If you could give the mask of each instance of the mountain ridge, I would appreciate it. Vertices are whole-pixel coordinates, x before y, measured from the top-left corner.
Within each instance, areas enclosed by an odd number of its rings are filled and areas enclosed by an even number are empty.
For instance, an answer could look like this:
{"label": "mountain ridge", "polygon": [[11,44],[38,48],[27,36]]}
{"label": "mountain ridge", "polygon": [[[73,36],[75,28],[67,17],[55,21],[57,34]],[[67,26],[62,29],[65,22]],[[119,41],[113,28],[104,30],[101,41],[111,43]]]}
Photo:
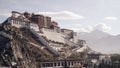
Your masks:
{"label": "mountain ridge", "polygon": [[81,33],[83,32],[78,33],[78,37],[79,39],[83,39],[87,41],[87,45],[93,49],[94,50],[99,51],[103,53],[119,53],[120,46],[119,48],[120,40],[120,35],[114,35],[116,36],[106,33],[107,32],[103,32],[99,30],[95,30],[89,33],[84,33],[86,32]]}

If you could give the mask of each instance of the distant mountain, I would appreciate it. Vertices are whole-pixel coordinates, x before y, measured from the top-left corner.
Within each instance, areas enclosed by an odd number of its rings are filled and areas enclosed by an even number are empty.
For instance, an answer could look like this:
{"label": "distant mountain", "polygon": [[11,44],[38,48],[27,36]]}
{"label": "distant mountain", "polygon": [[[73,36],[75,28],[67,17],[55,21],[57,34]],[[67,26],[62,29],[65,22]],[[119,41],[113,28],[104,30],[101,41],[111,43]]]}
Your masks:
{"label": "distant mountain", "polygon": [[94,40],[98,39],[109,36],[113,36],[109,34],[101,31],[99,30],[95,30],[89,33],[85,32],[82,32],[78,33],[78,37],[80,37],[82,39],[87,39],[85,40],[90,39],[96,39]]}
{"label": "distant mountain", "polygon": [[120,53],[120,35],[114,36],[109,34],[105,32],[103,32],[99,30],[95,30],[89,33],[83,32],[78,33],[78,38],[81,39],[86,40],[87,41],[87,45],[94,50],[97,51],[104,53]]}

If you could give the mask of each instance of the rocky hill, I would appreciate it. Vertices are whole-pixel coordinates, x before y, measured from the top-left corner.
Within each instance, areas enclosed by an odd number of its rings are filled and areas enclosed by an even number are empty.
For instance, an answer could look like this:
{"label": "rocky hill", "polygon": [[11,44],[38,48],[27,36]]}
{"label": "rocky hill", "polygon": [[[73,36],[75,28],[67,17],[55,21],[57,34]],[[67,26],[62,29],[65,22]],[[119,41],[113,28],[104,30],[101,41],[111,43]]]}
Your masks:
{"label": "rocky hill", "polygon": [[[51,42],[53,43],[57,45],[57,44],[61,44],[62,46],[56,47],[58,48],[60,47],[62,49],[62,53],[61,54],[55,51],[56,46],[55,45],[51,47],[46,44],[48,43],[44,41],[47,39],[42,38],[42,40],[40,39],[39,38],[35,33],[34,35],[34,30],[32,33],[32,30],[25,28],[17,28],[7,23],[2,23],[0,26],[0,67],[10,67],[15,68],[13,67],[22,68],[36,68],[40,67],[40,61],[49,60],[57,58],[60,59],[64,59],[66,57],[71,57],[72,54],[76,53],[78,49],[80,50],[82,48],[83,51],[84,49],[82,47],[84,46],[82,45],[78,45],[77,47],[75,46],[71,46],[67,44],[63,44],[56,42]],[[78,57],[80,56],[75,56]]]}
{"label": "rocky hill", "polygon": [[[50,17],[45,17],[45,19],[46,21],[41,22],[36,21],[38,20],[43,20],[44,16],[39,15],[34,15],[32,13],[32,18],[31,15],[28,13],[24,13],[24,14],[17,12],[13,11],[15,12],[12,12],[12,16],[10,17],[1,24],[0,25],[0,67],[4,67],[21,68],[40,68],[41,66],[40,62],[43,61],[56,60],[54,59],[60,60],[69,59],[84,58],[87,52],[88,53],[94,52],[92,49],[87,46],[85,40],[78,40],[76,36],[76,34],[73,30],[65,29],[60,29],[60,28],[56,22],[51,22]],[[48,23],[47,28],[45,23]],[[37,16],[37,20],[36,19],[36,16]],[[42,19],[40,18],[43,17]],[[45,26],[40,26],[43,25]],[[37,23],[39,24],[36,24]]]}
{"label": "rocky hill", "polygon": [[20,68],[38,68],[38,65],[40,64],[38,64],[40,60],[44,60],[45,57],[45,59],[49,58],[53,58],[51,57],[55,56],[54,53],[51,52],[47,49],[46,48],[42,49],[43,48],[43,44],[41,43],[39,43],[34,39],[32,34],[30,34],[28,29],[23,29],[25,28],[19,29],[15,27],[13,27],[7,24],[4,25],[3,24],[0,28],[0,65],[3,66],[9,66],[7,67],[11,66],[15,67],[16,66]]}

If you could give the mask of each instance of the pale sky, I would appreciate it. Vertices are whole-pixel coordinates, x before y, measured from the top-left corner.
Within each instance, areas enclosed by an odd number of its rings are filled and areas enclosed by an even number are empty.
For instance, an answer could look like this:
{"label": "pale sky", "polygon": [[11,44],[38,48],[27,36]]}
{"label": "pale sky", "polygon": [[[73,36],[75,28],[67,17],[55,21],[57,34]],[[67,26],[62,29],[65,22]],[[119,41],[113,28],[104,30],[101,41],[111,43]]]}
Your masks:
{"label": "pale sky", "polygon": [[96,29],[104,31],[114,35],[120,34],[120,30],[119,32],[120,26],[120,0],[0,0],[0,22],[2,23],[11,13],[11,11],[25,12],[26,11],[32,13],[38,13],[50,16],[52,17],[52,20],[54,20],[58,22],[61,28],[66,28],[76,30],[74,31],[79,32],[83,31],[88,32],[92,31]]}

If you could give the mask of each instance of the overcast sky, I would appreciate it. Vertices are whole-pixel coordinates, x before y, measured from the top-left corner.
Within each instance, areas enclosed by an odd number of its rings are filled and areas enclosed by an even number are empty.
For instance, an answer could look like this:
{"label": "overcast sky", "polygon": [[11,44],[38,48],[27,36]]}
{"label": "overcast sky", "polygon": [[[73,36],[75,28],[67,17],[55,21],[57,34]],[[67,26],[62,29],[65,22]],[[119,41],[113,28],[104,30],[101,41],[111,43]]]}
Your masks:
{"label": "overcast sky", "polygon": [[107,32],[114,35],[120,34],[120,4],[120,0],[0,0],[0,22],[3,22],[10,14],[12,10],[22,12],[27,11],[31,13],[38,13],[50,16],[52,17],[52,20],[54,20],[58,22],[61,28],[67,28],[75,30],[77,32],[81,32],[81,31],[85,32],[89,32],[94,30],[97,29],[102,31]]}

